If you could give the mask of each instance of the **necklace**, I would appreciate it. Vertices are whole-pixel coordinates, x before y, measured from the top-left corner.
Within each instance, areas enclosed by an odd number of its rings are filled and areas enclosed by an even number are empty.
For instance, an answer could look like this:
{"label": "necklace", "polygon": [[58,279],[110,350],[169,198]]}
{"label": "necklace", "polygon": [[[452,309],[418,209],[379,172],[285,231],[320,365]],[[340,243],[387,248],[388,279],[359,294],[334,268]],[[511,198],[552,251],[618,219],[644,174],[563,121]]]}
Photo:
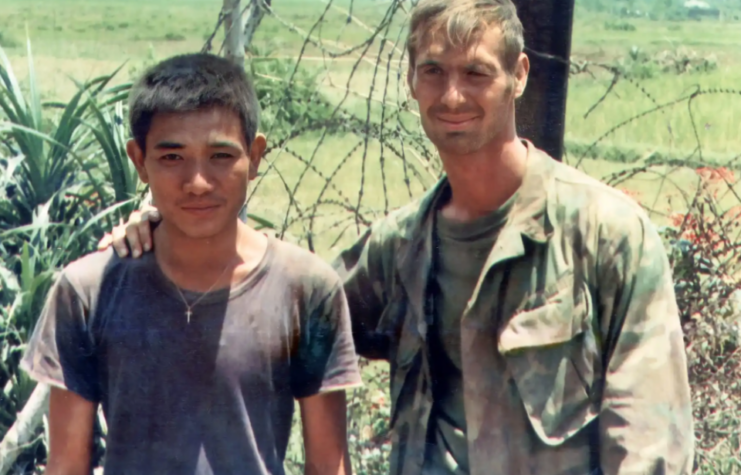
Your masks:
{"label": "necklace", "polygon": [[193,304],[189,304],[187,300],[178,286],[174,285],[177,291],[186,307],[185,315],[189,325],[190,320],[193,313],[192,310],[202,299],[210,293],[226,271],[231,265],[231,261],[227,263],[227,264],[220,274],[208,290],[199,297]]}

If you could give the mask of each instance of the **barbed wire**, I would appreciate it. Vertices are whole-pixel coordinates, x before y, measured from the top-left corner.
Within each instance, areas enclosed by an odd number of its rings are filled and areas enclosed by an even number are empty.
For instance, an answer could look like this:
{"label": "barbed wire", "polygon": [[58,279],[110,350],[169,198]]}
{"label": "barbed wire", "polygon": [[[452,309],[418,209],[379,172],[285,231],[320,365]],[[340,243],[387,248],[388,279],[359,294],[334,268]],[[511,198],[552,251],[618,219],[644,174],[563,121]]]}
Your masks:
{"label": "barbed wire", "polygon": [[[334,0],[324,0],[310,23],[298,24],[273,6],[262,5],[273,26],[302,39],[294,54],[282,57],[290,64],[290,72],[279,77],[262,74],[277,84],[267,109],[278,111],[298,105],[326,108],[329,114],[319,120],[291,123],[283,130],[275,129],[277,121],[265,130],[272,144],[267,153],[268,170],[261,175],[250,192],[250,199],[269,200],[281,235],[289,230],[300,239],[321,234],[319,227],[327,225],[320,210],[328,200],[338,203],[353,216],[357,233],[377,217],[418,196],[441,176],[442,170],[435,151],[420,128],[419,116],[407,94],[405,49],[403,39],[407,11],[400,0],[391,1],[373,20],[361,18],[354,1],[339,7]],[[652,121],[657,113],[666,118],[669,111],[685,105],[696,145],[682,157],[656,154],[626,165],[624,169],[601,177],[606,183],[616,186],[652,177],[657,181],[657,190],[683,188],[671,175],[678,170],[714,166],[740,167],[736,161],[709,163],[704,154],[702,142],[692,104],[701,98],[717,94],[741,95],[740,90],[695,86],[676,97],[665,98],[615,64],[553,56],[526,48],[526,53],[569,65],[572,76],[587,74],[600,84],[607,74],[605,90],[581,115],[586,120],[602,109],[625,83],[637,92],[636,103],[642,97],[650,104],[646,109],[616,122],[579,150],[567,150],[571,165],[581,169],[586,161],[599,157],[603,144],[614,147],[610,139],[620,131],[641,121]],[[316,76],[317,86],[308,96],[297,97],[293,91],[304,71]],[[267,179],[284,167],[291,167],[291,176],[276,175],[286,196],[275,200],[273,187],[263,191]],[[660,192],[652,201],[642,204],[653,213],[666,217],[669,213],[658,208]],[[343,34],[350,32],[356,40],[351,44],[343,43]],[[313,197],[302,204],[293,198],[299,194]],[[342,25],[338,32],[330,26],[340,21]],[[667,129],[673,142],[675,133],[669,124]],[[316,183],[320,183],[308,191],[308,183]],[[342,151],[337,150],[337,142],[343,142]],[[271,58],[256,56],[255,62]],[[292,144],[303,143],[300,149]],[[290,165],[280,165],[290,159]]]}

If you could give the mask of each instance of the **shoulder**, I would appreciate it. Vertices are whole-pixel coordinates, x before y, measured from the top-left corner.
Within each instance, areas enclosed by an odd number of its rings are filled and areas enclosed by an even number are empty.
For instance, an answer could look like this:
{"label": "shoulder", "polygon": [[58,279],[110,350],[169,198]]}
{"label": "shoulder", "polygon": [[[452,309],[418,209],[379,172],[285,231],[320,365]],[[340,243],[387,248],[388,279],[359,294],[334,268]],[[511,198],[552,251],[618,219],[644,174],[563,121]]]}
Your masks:
{"label": "shoulder", "polygon": [[271,262],[272,272],[279,276],[282,281],[294,289],[316,293],[322,293],[326,294],[341,286],[340,277],[328,262],[317,255],[295,244],[274,238],[270,238],[271,251],[273,255]]}
{"label": "shoulder", "polygon": [[131,268],[143,267],[149,259],[147,255],[139,259],[125,258],[119,258],[111,247],[104,251],[90,253],[72,262],[65,266],[58,277],[59,285],[65,286],[71,289],[81,298],[87,302],[93,301],[107,281],[125,272]]}
{"label": "shoulder", "polygon": [[557,224],[582,235],[590,235],[602,242],[608,241],[616,244],[627,241],[636,245],[648,235],[659,235],[648,214],[640,204],[625,193],[589,176],[585,173],[570,166],[559,163],[554,167],[554,179],[552,185],[552,197],[551,212]]}

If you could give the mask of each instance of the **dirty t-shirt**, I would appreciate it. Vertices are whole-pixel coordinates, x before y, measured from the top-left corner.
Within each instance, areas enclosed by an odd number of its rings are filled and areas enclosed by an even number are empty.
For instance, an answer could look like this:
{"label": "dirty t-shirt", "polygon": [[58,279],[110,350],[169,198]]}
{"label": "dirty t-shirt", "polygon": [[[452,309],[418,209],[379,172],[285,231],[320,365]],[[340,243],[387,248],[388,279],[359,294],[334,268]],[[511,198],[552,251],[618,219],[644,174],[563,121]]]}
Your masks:
{"label": "dirty t-shirt", "polygon": [[[105,474],[281,474],[290,432],[295,398],[302,398],[322,392],[359,385],[360,378],[351,334],[347,304],[338,276],[319,258],[299,247],[270,238],[267,252],[258,267],[240,284],[206,295],[194,308],[188,324],[185,306],[173,283],[165,277],[151,252],[139,259],[120,259],[111,251],[89,255],[69,265],[56,280],[21,365],[34,379],[77,393],[85,399],[102,404],[108,427],[105,464]],[[183,291],[189,303],[202,295]]]}
{"label": "dirty t-shirt", "polygon": [[428,442],[423,473],[427,475],[464,475],[469,473],[466,425],[463,396],[461,349],[461,317],[499,233],[505,223],[514,202],[514,196],[494,212],[470,222],[459,222],[447,219],[438,211],[435,222],[435,266],[431,289],[433,296],[434,318],[429,337],[431,365],[435,368],[433,382],[433,405],[429,427]]}

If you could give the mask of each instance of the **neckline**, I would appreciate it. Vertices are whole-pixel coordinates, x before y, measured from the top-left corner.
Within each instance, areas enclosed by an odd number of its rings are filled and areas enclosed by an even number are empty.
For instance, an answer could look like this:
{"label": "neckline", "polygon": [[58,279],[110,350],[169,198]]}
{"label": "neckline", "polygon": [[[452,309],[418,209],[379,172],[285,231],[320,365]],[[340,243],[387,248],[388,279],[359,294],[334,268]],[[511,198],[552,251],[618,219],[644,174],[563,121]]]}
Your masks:
{"label": "neckline", "polygon": [[209,293],[192,291],[177,287],[175,283],[166,276],[157,262],[153,252],[145,254],[148,258],[148,264],[151,270],[150,279],[162,292],[182,303],[182,298],[177,288],[190,304],[199,298],[198,306],[206,305],[236,298],[254,286],[268,271],[274,256],[275,238],[266,234],[268,241],[266,249],[261,259],[255,268],[250,271],[242,280],[229,286],[213,290]]}

